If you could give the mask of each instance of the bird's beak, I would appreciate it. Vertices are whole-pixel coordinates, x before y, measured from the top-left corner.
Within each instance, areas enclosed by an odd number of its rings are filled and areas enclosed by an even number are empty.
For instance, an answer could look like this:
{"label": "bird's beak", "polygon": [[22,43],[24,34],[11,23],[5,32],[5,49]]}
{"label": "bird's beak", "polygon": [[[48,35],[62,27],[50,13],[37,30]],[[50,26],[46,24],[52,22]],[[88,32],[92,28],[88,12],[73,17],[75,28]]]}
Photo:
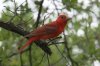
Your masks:
{"label": "bird's beak", "polygon": [[67,20],[68,20],[68,21],[72,19],[70,16]]}

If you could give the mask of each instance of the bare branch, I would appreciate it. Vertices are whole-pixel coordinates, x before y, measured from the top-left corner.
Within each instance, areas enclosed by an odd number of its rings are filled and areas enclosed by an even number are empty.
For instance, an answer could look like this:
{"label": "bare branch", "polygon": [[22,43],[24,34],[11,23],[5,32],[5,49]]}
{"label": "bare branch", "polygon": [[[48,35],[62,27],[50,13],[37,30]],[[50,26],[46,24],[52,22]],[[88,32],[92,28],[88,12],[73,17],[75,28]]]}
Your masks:
{"label": "bare branch", "polygon": [[32,66],[32,51],[31,53],[32,49],[31,46],[32,48],[32,43],[29,48],[29,60],[30,66]]}
{"label": "bare branch", "polygon": [[47,53],[47,56],[48,66],[50,66],[50,61]]}
{"label": "bare branch", "polygon": [[[22,29],[21,29],[13,24],[14,23],[9,22],[9,23],[1,21],[0,22],[0,27],[1,27],[7,30],[18,34],[24,36],[28,34],[29,34],[29,32]],[[35,41],[36,45],[40,47],[43,51],[50,55],[51,55],[52,52],[51,51],[49,47],[48,47],[46,42],[40,41]],[[27,37],[28,40],[30,37]]]}
{"label": "bare branch", "polygon": [[71,65],[74,66],[74,65],[78,66],[78,63],[76,61],[75,62],[71,56],[70,52],[70,48],[68,47],[68,43],[66,39],[65,33],[63,31],[64,39],[65,42],[64,42],[66,50],[67,50],[67,56],[71,62]]}
{"label": "bare branch", "polygon": [[42,58],[37,66],[39,66],[42,62],[44,58],[45,54],[45,52],[42,57]]}
{"label": "bare branch", "polygon": [[39,12],[38,15],[36,22],[36,26],[37,28],[39,23],[41,12],[42,12],[42,8],[43,6],[42,5],[44,1],[45,0],[42,0],[40,4],[40,8],[38,12]]}

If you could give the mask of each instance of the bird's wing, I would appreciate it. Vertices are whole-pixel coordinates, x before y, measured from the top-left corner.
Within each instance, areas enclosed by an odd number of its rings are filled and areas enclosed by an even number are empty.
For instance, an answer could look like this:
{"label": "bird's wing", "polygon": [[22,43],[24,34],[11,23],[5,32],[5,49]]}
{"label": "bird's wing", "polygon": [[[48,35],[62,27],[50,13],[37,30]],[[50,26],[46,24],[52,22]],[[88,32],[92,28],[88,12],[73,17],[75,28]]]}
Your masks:
{"label": "bird's wing", "polygon": [[38,27],[38,28],[31,32],[29,33],[31,34],[26,35],[26,37],[39,36],[44,35],[48,35],[56,32],[58,28],[57,24],[55,23],[57,22],[53,22],[48,24],[41,26],[43,27]]}

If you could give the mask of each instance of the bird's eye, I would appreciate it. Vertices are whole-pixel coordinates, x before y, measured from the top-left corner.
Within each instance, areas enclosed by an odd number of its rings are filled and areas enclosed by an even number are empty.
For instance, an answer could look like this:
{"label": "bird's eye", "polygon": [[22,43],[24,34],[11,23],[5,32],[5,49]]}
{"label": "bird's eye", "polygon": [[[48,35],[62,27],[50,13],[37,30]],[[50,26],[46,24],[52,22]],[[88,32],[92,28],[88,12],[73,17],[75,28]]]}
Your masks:
{"label": "bird's eye", "polygon": [[62,19],[65,17],[61,16]]}

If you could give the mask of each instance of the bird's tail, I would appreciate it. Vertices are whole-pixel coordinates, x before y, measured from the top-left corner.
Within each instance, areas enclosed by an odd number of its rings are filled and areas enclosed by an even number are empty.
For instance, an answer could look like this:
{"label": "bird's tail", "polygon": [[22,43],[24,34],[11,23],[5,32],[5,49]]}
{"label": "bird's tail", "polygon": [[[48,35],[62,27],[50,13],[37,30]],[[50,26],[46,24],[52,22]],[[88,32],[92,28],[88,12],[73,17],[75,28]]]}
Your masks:
{"label": "bird's tail", "polygon": [[30,45],[30,43],[31,45],[34,40],[34,38],[30,38],[26,43],[25,45],[21,47],[18,51],[20,52],[18,53],[22,53],[24,49]]}

